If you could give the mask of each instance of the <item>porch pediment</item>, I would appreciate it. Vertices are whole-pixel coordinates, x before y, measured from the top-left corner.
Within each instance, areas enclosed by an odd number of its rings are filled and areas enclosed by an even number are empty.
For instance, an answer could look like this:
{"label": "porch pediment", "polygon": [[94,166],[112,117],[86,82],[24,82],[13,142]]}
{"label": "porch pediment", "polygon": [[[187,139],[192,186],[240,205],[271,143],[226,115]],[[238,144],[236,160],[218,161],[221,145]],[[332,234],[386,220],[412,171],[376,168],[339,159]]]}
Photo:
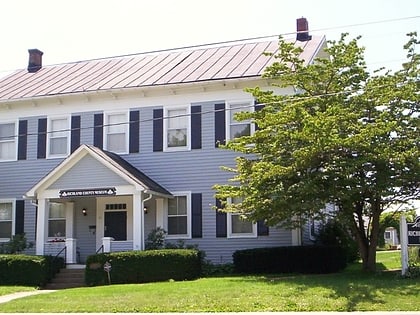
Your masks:
{"label": "porch pediment", "polygon": [[135,186],[137,190],[141,190],[146,193],[170,197],[171,193],[163,187],[118,155],[117,154],[105,151],[90,145],[83,144],[78,149],[65,159],[56,167],[31,188],[25,195],[26,198],[35,199],[40,192],[51,189],[84,189],[114,186]]}

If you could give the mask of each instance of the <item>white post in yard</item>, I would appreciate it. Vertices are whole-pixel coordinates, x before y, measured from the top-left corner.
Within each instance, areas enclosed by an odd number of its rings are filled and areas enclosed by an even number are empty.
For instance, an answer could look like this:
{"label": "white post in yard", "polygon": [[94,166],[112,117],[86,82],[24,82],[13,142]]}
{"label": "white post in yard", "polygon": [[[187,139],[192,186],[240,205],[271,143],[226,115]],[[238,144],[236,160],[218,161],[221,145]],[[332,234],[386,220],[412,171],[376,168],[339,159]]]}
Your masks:
{"label": "white post in yard", "polygon": [[401,250],[401,259],[402,269],[401,273],[403,277],[406,273],[408,269],[408,235],[406,219],[404,215],[402,215],[400,219],[400,230]]}

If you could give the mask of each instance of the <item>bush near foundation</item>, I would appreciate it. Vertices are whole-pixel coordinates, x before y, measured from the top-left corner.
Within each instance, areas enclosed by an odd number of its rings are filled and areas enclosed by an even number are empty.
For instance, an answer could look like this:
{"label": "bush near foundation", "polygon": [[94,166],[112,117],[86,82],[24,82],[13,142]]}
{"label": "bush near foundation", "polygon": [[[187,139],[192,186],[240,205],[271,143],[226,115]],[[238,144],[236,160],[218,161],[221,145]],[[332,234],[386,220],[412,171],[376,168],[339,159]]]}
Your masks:
{"label": "bush near foundation", "polygon": [[[186,249],[164,249],[160,250],[134,251],[123,252],[104,253],[88,256],[86,264],[86,284],[91,285],[117,284],[132,283],[141,283],[171,280],[190,280],[198,278],[201,272],[201,255],[198,250]],[[104,265],[108,262],[111,267],[108,279],[108,274],[104,269]]]}
{"label": "bush near foundation", "polygon": [[346,254],[344,250],[337,246],[290,246],[286,247],[259,248],[234,251],[233,258],[234,266],[236,271],[242,273],[306,273],[317,274],[337,272],[344,269],[347,264]]}
{"label": "bush near foundation", "polygon": [[22,255],[0,255],[0,285],[16,285],[39,286],[43,286],[58,272],[60,268],[64,266],[64,260],[61,258],[55,258],[51,256],[44,256]]}

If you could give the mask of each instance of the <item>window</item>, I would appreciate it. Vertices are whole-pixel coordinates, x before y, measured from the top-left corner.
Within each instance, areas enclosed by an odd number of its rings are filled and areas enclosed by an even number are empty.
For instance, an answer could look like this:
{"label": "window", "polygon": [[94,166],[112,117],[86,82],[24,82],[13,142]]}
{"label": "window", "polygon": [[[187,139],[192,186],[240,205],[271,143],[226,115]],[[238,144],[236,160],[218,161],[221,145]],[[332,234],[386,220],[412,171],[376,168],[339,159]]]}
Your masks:
{"label": "window", "polygon": [[190,115],[189,108],[183,107],[185,108],[167,109],[165,115],[166,119],[165,120],[165,146],[166,150],[189,149],[190,147],[190,128],[189,130],[190,122]]}
{"label": "window", "polygon": [[0,241],[1,239],[6,240],[4,239],[9,240],[13,234],[14,233],[13,228],[13,216],[14,203],[11,201],[0,201]]}
{"label": "window", "polygon": [[[228,229],[228,237],[232,238],[239,237],[237,238],[244,237],[257,237],[257,225],[245,219],[242,214],[232,213],[228,213],[227,219]],[[233,203],[240,203],[242,199],[238,198],[232,198],[231,201]]]}
{"label": "window", "polygon": [[65,212],[65,205],[62,203],[50,203],[49,213],[48,228],[48,237],[53,238],[63,238],[66,236],[65,229],[66,222],[65,217],[66,217]]}
{"label": "window", "polygon": [[228,106],[227,115],[229,115],[227,121],[229,125],[227,129],[228,133],[229,133],[227,138],[230,139],[238,138],[242,136],[247,136],[251,135],[254,131],[254,126],[250,120],[237,121],[235,118],[235,114],[240,112],[247,111],[253,111],[254,107],[251,102],[242,102],[238,103],[229,103]]}
{"label": "window", "polygon": [[104,138],[105,149],[117,153],[128,153],[128,129],[129,125],[128,120],[128,113],[110,113],[106,115]]}
{"label": "window", "polygon": [[16,123],[2,123],[0,126],[0,161],[5,161],[16,160],[17,145],[16,128]]}
{"label": "window", "polygon": [[171,199],[168,199],[167,221],[167,225],[166,229],[169,237],[180,237],[189,238],[191,229],[190,222],[191,212],[189,204],[190,204],[190,195],[178,195]]}
{"label": "window", "polygon": [[70,121],[68,117],[61,117],[57,118],[50,118],[48,125],[48,158],[55,157],[64,157],[69,154],[70,140],[69,142],[70,134]]}

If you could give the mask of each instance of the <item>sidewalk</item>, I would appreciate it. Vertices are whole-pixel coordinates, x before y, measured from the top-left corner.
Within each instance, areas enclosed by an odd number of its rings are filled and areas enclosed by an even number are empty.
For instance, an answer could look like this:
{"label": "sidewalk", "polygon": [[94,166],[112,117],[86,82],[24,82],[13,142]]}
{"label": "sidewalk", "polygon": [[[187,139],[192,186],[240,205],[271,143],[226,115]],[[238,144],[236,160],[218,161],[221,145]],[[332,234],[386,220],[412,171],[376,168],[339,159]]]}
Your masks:
{"label": "sidewalk", "polygon": [[[18,292],[6,295],[0,296],[0,303],[5,303],[15,299],[21,298],[33,295],[55,292],[57,290],[35,290],[37,291]],[[0,309],[0,314],[1,312],[1,307]]]}

